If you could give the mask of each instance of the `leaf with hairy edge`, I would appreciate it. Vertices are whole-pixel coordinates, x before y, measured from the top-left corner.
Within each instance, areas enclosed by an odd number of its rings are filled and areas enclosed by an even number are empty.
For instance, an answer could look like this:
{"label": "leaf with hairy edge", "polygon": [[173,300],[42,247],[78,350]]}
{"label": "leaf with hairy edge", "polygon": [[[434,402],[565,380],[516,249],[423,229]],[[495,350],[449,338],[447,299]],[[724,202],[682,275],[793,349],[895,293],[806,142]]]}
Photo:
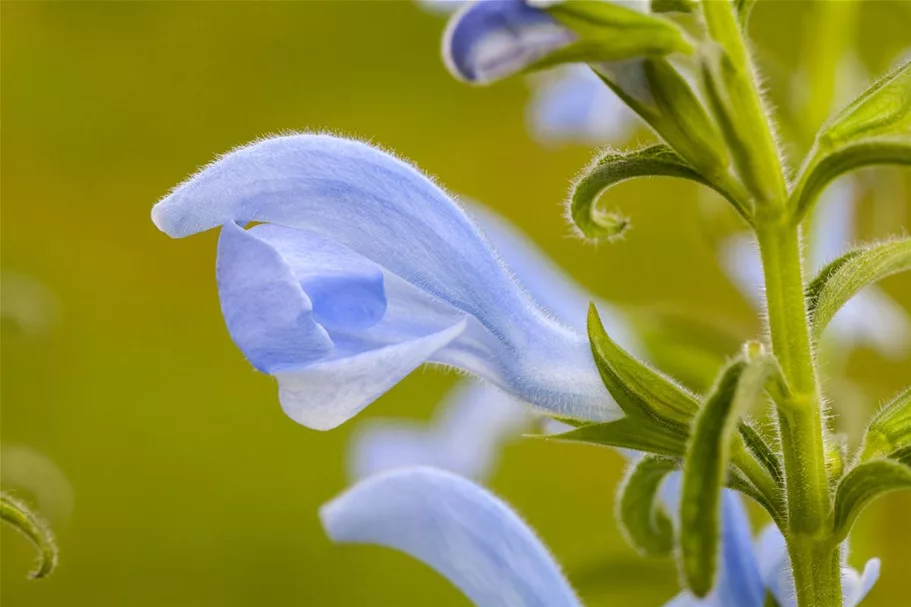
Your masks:
{"label": "leaf with hairy edge", "polygon": [[860,461],[866,461],[889,456],[898,450],[911,448],[911,385],[900,393],[875,414],[871,420],[865,433],[860,451]]}
{"label": "leaf with hairy edge", "polygon": [[644,56],[658,56],[678,52],[690,54],[694,49],[680,27],[671,20],[643,13],[618,3],[604,2],[592,2],[588,0],[528,0],[528,4],[545,11],[553,18],[579,36],[578,41],[546,58],[547,63],[558,63],[570,60],[588,62],[621,60]]}
{"label": "leaf with hairy edge", "polygon": [[818,338],[828,323],[840,308],[846,304],[855,294],[865,287],[893,274],[911,269],[911,237],[879,243],[849,251],[823,268],[806,289],[808,308],[812,318],[812,328],[814,336]]}
{"label": "leaf with hairy edge", "polygon": [[881,79],[823,126],[791,192],[790,203],[798,219],[802,219],[810,210],[826,186],[839,175],[858,168],[875,164],[911,164],[911,61],[908,61]]}
{"label": "leaf with hairy edge", "polygon": [[609,151],[595,160],[577,179],[573,186],[568,204],[570,216],[581,235],[591,239],[614,239],[621,236],[629,226],[629,221],[617,213],[599,209],[596,203],[606,190],[621,182],[638,177],[661,176],[685,178],[714,188],[736,206],[737,202],[733,197],[715,187],[667,145],[660,144],[629,152],[619,152]]}
{"label": "leaf with hairy edge", "polygon": [[836,492],[834,512],[834,539],[840,542],[847,537],[852,526],[863,509],[875,499],[883,494],[903,489],[911,489],[911,467],[900,462],[887,459],[878,459],[859,464],[844,476],[839,484]]}
{"label": "leaf with hairy edge", "polygon": [[588,317],[588,331],[594,358],[605,385],[618,404],[628,416],[652,421],[683,437],[687,435],[690,422],[699,409],[699,402],[694,396],[667,377],[635,358],[610,339],[602,324],[595,306],[590,305]]}
{"label": "leaf with hairy edge", "polygon": [[681,527],[680,535],[682,572],[691,591],[702,598],[711,590],[717,564],[720,528],[719,518],[721,491],[726,479],[732,443],[742,414],[758,400],[763,393],[766,380],[771,370],[764,358],[748,363],[740,359],[730,363],[722,373],[694,422],[684,464],[680,517]]}
{"label": "leaf with hairy edge", "polygon": [[25,504],[3,492],[0,496],[0,519],[14,527],[34,544],[39,553],[39,560],[37,568],[30,573],[30,577],[37,579],[45,577],[53,571],[57,563],[58,551],[54,537],[48,526]]}
{"label": "leaf with hairy edge", "polygon": [[642,554],[646,556],[665,556],[671,553],[674,545],[673,523],[660,502],[656,499],[660,485],[667,474],[679,467],[679,460],[650,455],[643,457],[631,465],[625,478],[620,487],[616,510],[616,517],[628,542]]}
{"label": "leaf with hairy edge", "polygon": [[528,435],[533,438],[570,442],[577,442],[619,448],[623,448],[673,457],[683,457],[686,447],[686,439],[669,432],[658,426],[639,419],[625,417],[615,421],[586,425],[563,433],[544,435]]}
{"label": "leaf with hairy edge", "polygon": [[749,19],[755,4],[757,0],[733,0],[740,24],[745,30],[749,22]]}
{"label": "leaf with hairy edge", "polygon": [[739,433],[745,447],[763,467],[779,486],[783,486],[784,480],[782,463],[777,455],[769,445],[761,434],[750,422],[744,421],[739,426]]}

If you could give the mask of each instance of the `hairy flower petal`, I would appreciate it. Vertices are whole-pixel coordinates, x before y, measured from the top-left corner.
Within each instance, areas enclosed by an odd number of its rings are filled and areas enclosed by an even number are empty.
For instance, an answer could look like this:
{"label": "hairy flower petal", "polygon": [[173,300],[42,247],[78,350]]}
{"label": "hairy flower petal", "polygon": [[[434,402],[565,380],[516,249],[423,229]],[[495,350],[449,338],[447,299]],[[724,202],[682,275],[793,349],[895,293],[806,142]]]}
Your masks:
{"label": "hairy flower petal", "polygon": [[335,542],[377,544],[402,551],[424,562],[446,577],[477,605],[488,607],[547,607],[578,606],[579,602],[547,549],[522,520],[503,502],[477,485],[449,473],[429,468],[413,468],[385,473],[361,482],[321,508],[321,519],[328,535]]}

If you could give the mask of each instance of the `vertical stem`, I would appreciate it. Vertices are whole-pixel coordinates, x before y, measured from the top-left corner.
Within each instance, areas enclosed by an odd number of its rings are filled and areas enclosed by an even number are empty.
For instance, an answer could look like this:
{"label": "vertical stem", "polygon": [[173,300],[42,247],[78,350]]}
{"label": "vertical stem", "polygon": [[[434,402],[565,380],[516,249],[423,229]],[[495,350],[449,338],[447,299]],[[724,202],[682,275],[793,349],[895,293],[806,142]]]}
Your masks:
{"label": "vertical stem", "polygon": [[792,398],[778,412],[779,425],[784,461],[789,529],[786,533],[795,581],[799,607],[840,607],[842,603],[838,546],[829,537],[832,518],[825,453],[825,439],[821,401],[807,318],[798,227],[787,221],[773,221],[757,229],[765,276],[769,332],[774,352],[789,383]]}

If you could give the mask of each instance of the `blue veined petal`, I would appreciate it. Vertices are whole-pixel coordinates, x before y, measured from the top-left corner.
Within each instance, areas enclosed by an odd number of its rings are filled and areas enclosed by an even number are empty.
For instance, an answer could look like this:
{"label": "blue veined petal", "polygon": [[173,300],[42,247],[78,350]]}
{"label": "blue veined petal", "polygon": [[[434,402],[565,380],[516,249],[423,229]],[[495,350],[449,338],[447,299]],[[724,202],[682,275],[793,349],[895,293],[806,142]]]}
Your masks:
{"label": "blue veined petal", "polygon": [[428,424],[398,420],[379,419],[362,422],[353,440],[349,461],[351,475],[355,478],[362,478],[393,469],[423,465],[444,469],[475,480],[484,480],[496,463],[502,442],[519,434],[528,424],[531,418],[527,407],[488,383],[475,381],[465,381],[456,386],[438,407],[436,417]]}
{"label": "blue veined petal", "polygon": [[536,138],[543,142],[555,142],[570,141],[599,144],[627,139],[631,135],[637,124],[635,115],[588,67],[580,65],[570,65],[537,78],[537,85],[529,106],[527,115],[530,129]]}
{"label": "blue veined petal", "polygon": [[578,606],[579,602],[549,552],[523,521],[503,502],[477,485],[446,472],[428,468],[413,468],[384,473],[361,482],[324,506],[320,513],[324,528],[331,539],[336,542],[378,544],[402,551],[424,562],[447,578],[477,605],[485,607],[551,607]]}
{"label": "blue veined petal", "polygon": [[452,18],[444,35],[443,46],[443,57],[449,71],[456,77],[471,83],[484,84],[518,73],[549,54],[570,44],[577,39],[576,34],[560,24],[544,11],[530,6],[523,0],[482,0],[468,5]]}
{"label": "blue veined petal", "polygon": [[325,330],[313,318],[313,305],[275,249],[233,223],[227,223],[223,229],[218,243],[218,260],[216,272],[223,315],[233,340],[258,370],[268,373],[284,367],[318,360],[331,351],[333,344]]}
{"label": "blue veined petal", "polygon": [[725,490],[723,494],[722,507],[722,549],[717,583],[713,592],[717,598],[717,604],[721,606],[734,605],[741,607],[763,607],[765,596],[765,588],[760,574],[759,565],[754,549],[750,523],[740,497],[733,490]]}
{"label": "blue veined petal", "polygon": [[[181,185],[152,209],[153,221],[165,232],[177,238],[231,222],[265,222],[315,233],[342,246],[382,268],[388,307],[393,305],[389,281],[399,281],[397,310],[387,309],[382,320],[361,334],[332,335],[334,359],[342,352],[348,359],[369,345],[372,354],[356,360],[380,365],[374,345],[378,334],[387,352],[395,351],[396,339],[422,338],[454,327],[463,319],[466,326],[450,335],[445,349],[420,347],[421,354],[431,354],[430,361],[461,368],[492,382],[525,401],[557,414],[599,421],[619,416],[594,366],[586,336],[563,327],[534,306],[496,258],[489,245],[452,199],[413,167],[363,143],[324,135],[297,135],[266,140],[228,154]],[[300,398],[307,392],[293,376],[313,381],[315,372],[335,379],[338,361],[321,359],[312,368],[283,372],[282,396]],[[407,308],[408,301],[425,308],[435,308],[433,330],[411,330],[412,316]],[[358,411],[365,403],[345,402],[346,395],[365,397],[380,384],[371,380],[370,390],[339,387],[335,401],[343,402],[345,411]],[[454,314],[461,317],[444,326],[436,321]],[[406,294],[406,285],[417,293]]]}

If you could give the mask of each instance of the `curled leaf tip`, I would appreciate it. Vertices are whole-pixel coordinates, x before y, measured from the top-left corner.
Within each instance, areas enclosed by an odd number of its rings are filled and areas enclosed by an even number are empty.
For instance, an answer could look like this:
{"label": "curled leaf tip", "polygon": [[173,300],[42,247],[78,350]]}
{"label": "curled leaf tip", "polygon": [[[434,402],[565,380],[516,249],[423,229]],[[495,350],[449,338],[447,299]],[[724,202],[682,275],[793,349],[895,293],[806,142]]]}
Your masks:
{"label": "curled leaf tip", "polygon": [[58,548],[53,534],[47,525],[31,508],[21,501],[14,498],[7,493],[1,493],[0,498],[0,519],[14,527],[34,544],[38,551],[39,557],[37,567],[29,573],[29,578],[38,579],[46,577],[56,568],[58,557]]}

